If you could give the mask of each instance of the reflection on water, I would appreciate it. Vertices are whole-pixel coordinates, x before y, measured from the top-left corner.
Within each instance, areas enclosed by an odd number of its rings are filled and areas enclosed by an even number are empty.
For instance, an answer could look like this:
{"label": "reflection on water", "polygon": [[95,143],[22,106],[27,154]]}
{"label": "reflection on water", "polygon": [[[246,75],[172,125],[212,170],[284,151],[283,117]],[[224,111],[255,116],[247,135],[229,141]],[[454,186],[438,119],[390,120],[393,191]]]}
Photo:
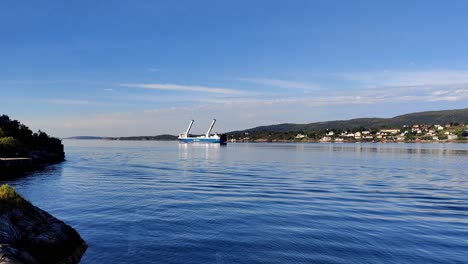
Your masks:
{"label": "reflection on water", "polygon": [[207,159],[213,159],[217,157],[219,155],[220,149],[226,147],[226,145],[217,144],[209,143],[180,143],[178,144],[179,150],[179,158],[184,159],[189,159],[193,157],[193,153],[196,152],[196,156],[203,152],[205,154],[204,158]]}
{"label": "reflection on water", "polygon": [[[447,148],[446,145],[440,144],[429,145],[421,144],[382,144],[378,143],[370,144],[365,144],[359,143],[352,146],[347,145],[349,144],[337,144],[339,145],[331,144],[328,148],[329,150],[338,151],[351,151],[384,153],[411,154],[421,154],[444,155],[468,155],[468,149],[463,149]],[[454,146],[453,145],[447,145],[449,146]]]}
{"label": "reflection on water", "polygon": [[468,181],[467,168],[468,146],[464,144],[244,144],[181,144],[174,142],[65,141],[67,161],[53,166],[33,176],[10,181],[27,199],[73,226],[81,233],[90,246],[83,259],[83,263],[339,263],[462,263],[466,260],[468,229]]}

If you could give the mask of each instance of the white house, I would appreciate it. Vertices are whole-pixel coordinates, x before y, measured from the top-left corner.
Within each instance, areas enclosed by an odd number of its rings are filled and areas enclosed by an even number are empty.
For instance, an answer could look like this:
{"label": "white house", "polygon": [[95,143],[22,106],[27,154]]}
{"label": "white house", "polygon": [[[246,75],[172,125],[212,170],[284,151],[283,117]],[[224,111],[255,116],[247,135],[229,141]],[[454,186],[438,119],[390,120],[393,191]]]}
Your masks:
{"label": "white house", "polygon": [[400,132],[400,129],[394,128],[390,129],[381,129],[380,131],[381,133],[385,133],[396,134]]}
{"label": "white house", "polygon": [[356,132],[354,135],[354,136],[356,139],[360,139],[361,137],[361,132]]}
{"label": "white house", "polygon": [[298,133],[300,134],[297,134],[295,138],[298,139],[302,139],[306,137],[306,135],[302,134]]}

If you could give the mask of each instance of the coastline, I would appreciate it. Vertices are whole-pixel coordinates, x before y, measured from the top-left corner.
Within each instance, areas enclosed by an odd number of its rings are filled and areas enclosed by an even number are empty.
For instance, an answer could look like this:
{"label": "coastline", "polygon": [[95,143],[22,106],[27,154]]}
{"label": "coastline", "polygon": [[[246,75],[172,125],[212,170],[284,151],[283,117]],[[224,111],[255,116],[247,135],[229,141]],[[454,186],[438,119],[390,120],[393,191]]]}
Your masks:
{"label": "coastline", "polygon": [[446,139],[438,140],[428,140],[424,139],[412,140],[394,140],[390,139],[380,140],[349,140],[351,139],[344,140],[326,139],[328,140],[316,139],[270,139],[261,138],[257,139],[229,139],[227,143],[339,143],[337,144],[344,143],[381,143],[385,144],[386,143],[406,143],[410,144],[419,143],[442,143],[440,144],[449,143],[468,143],[468,138],[456,139],[450,140]]}
{"label": "coastline", "polygon": [[449,144],[453,143],[457,144],[461,144],[468,143],[468,140],[444,140],[434,141],[430,140],[410,141],[331,141],[309,140],[270,140],[272,141],[267,140],[259,139],[261,140],[239,141],[230,141],[227,143],[332,143],[336,144],[351,143],[359,143],[386,144],[390,143],[407,144]]}
{"label": "coastline", "polygon": [[[393,141],[389,140],[385,141],[357,141],[359,140],[351,141],[331,141],[309,140],[276,140],[258,139],[256,140],[241,140],[229,141],[226,143],[334,143],[338,144],[347,143],[380,143],[385,144],[389,143],[410,144],[419,144],[417,143],[426,144],[439,144],[454,143],[459,144],[468,143],[468,139],[456,140],[442,140],[434,141],[436,140],[402,141]],[[110,140],[106,138],[100,139],[73,139],[69,138],[63,140],[88,141],[124,141],[128,142],[137,141],[135,142],[142,141],[171,142],[178,142],[178,140],[171,140],[149,139],[124,139]]]}
{"label": "coastline", "polygon": [[4,158],[0,158],[0,179],[7,179],[11,178],[20,177],[24,175],[35,171],[40,170],[50,165],[64,161],[66,160],[61,157],[48,158],[44,157],[39,158],[37,156],[33,157],[18,157]]}

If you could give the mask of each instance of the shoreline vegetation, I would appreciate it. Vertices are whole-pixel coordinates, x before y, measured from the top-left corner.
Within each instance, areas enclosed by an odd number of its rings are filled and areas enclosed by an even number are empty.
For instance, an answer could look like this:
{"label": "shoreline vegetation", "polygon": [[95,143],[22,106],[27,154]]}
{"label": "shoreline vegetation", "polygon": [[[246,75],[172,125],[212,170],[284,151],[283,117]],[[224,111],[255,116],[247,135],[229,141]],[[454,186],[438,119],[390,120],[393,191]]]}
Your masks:
{"label": "shoreline vegetation", "polygon": [[273,142],[292,143],[296,142],[319,143],[468,143],[468,125],[456,123],[443,124],[445,125],[421,124],[405,125],[401,127],[393,128],[366,128],[362,127],[347,129],[330,129],[307,131],[298,131],[276,132],[267,131],[239,132],[228,135],[228,142]]}
{"label": "shoreline vegetation", "polygon": [[52,137],[42,131],[33,132],[25,125],[16,120],[11,119],[6,115],[0,115],[0,176],[9,176],[35,170],[43,167],[49,164],[60,162],[65,160],[64,147],[60,139]]}

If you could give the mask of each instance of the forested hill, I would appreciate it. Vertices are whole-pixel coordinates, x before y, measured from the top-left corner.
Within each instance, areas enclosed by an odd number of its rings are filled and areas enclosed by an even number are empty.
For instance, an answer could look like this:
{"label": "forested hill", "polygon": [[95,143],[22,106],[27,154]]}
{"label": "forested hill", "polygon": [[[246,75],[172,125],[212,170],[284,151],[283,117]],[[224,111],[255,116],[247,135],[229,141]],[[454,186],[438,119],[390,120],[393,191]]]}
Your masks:
{"label": "forested hill", "polygon": [[42,162],[52,162],[64,160],[64,152],[61,140],[51,137],[44,132],[40,131],[34,133],[25,125],[16,120],[11,119],[5,115],[0,115],[0,158],[25,157],[30,157]]}
{"label": "forested hill", "polygon": [[265,126],[261,126],[240,131],[229,132],[228,134],[233,134],[241,132],[277,132],[300,131],[307,131],[331,129],[348,129],[361,127],[378,129],[388,127],[400,127],[404,125],[421,124],[435,124],[458,123],[468,123],[468,108],[463,109],[420,112],[402,115],[391,118],[360,118],[348,120],[343,120],[319,122],[306,124],[297,124],[287,123]]}

